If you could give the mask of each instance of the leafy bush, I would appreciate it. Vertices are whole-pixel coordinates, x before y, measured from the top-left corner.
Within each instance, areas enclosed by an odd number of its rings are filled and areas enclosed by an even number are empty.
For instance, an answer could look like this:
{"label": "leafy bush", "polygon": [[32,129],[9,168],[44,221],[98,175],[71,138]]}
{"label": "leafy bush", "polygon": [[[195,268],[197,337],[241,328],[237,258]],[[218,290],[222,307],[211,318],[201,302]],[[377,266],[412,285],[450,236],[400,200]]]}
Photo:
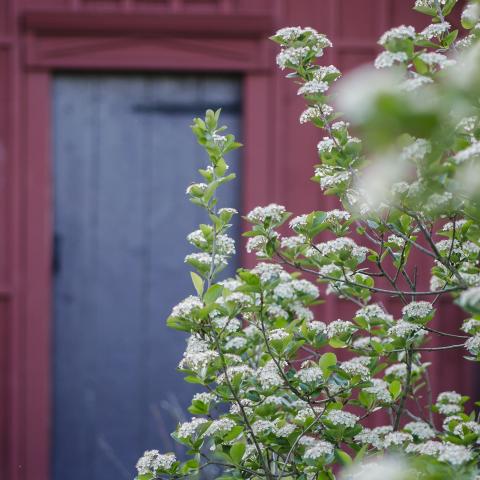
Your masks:
{"label": "leafy bush", "polygon": [[[311,28],[284,28],[271,38],[282,47],[276,61],[299,86],[298,93],[309,102],[299,121],[317,126],[326,135],[318,144],[319,162],[312,177],[327,195],[336,195],[344,209],[316,211],[292,218],[283,206],[275,204],[256,208],[245,216],[252,228],[246,232],[248,252],[256,252],[259,262],[252,270],[239,269],[235,278],[218,281],[218,275],[236,250],[228,231],[235,210],[218,206],[216,190],[233,180],[224,156],[241,145],[219,125],[219,112],[208,111],[204,120],[195,118],[192,129],[208,156],[208,165],[199,171],[203,181],[187,187],[188,199],[206,211],[209,220],[187,237],[197,251],[184,259],[193,267],[192,280],[196,293],[174,307],[167,325],[191,334],[179,369],[188,381],[204,388],[191,401],[192,421],[179,425],[172,437],[187,448],[190,460],[180,461],[171,453],[148,452],[138,461],[138,480],[192,477],[211,464],[221,467],[221,479],[334,479],[339,466],[348,465],[341,478],[476,479],[480,428],[475,412],[466,412],[467,397],[447,390],[432,401],[428,375],[429,365],[421,359],[424,351],[464,350],[468,360],[478,361],[480,354],[480,121],[479,116],[480,82],[480,4],[472,0],[463,10],[462,25],[471,32],[461,40],[446,19],[456,0],[416,0],[415,10],[430,16],[433,22],[420,32],[407,25],[388,30],[378,42],[385,48],[375,61],[376,69],[364,68],[333,85],[341,75],[337,67],[316,64],[331,41]],[[316,318],[313,307],[321,302],[319,288],[313,280],[326,285],[326,293],[354,303],[357,310],[352,318],[325,323]],[[441,297],[454,301],[472,315],[453,333],[431,327]],[[362,423],[380,410],[389,423],[370,429]],[[385,309],[389,298],[397,298],[403,305],[399,319]],[[433,261],[431,272],[417,271],[415,262],[422,255]],[[430,275],[430,289],[418,289],[420,279]],[[443,346],[428,345],[433,335],[442,338]],[[345,113],[343,120],[330,104],[334,100]],[[364,140],[351,136],[347,119]],[[334,235],[334,240],[320,240],[324,231]],[[390,457],[404,453],[404,460]],[[341,361],[333,352],[342,350]]]}

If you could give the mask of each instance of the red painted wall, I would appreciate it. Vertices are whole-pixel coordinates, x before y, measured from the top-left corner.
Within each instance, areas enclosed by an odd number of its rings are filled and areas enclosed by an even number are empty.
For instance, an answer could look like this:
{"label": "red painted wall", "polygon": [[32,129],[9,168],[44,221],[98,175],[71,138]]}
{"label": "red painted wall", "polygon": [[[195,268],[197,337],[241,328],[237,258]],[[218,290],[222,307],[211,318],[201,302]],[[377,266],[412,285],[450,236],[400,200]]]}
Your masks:
{"label": "red painted wall", "polygon": [[[49,472],[50,266],[51,236],[49,125],[49,79],[52,71],[59,68],[116,70],[213,70],[242,72],[245,76],[245,171],[244,202],[245,211],[256,205],[272,201],[282,203],[295,213],[333,206],[332,200],[323,198],[317,186],[309,181],[316,158],[317,130],[310,126],[300,126],[297,118],[304,108],[292,85],[275,68],[275,47],[264,39],[276,28],[288,25],[310,25],[329,35],[335,45],[324,60],[347,69],[373,58],[377,49],[376,40],[385,29],[403,23],[419,24],[423,19],[410,11],[412,2],[396,0],[1,0],[0,6],[0,478],[15,480],[47,480]],[[457,389],[472,390],[472,376],[459,357],[443,356],[433,375],[436,385],[452,380]],[[320,312],[328,319],[343,317],[350,309],[337,300],[330,300]],[[442,313],[451,317],[459,314],[449,309]],[[216,52],[219,45],[227,54],[220,57]]]}

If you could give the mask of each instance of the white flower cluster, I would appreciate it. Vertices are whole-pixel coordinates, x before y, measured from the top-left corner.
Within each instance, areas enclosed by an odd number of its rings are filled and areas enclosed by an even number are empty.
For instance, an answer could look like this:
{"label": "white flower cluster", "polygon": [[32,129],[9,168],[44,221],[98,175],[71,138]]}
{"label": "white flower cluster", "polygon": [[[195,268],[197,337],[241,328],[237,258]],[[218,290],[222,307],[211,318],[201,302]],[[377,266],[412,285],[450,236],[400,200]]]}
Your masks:
{"label": "white flower cluster", "polygon": [[200,401],[206,404],[210,403],[216,399],[216,395],[214,393],[206,392],[200,392],[202,393],[198,393],[194,394],[192,401]]}
{"label": "white flower cluster", "polygon": [[269,360],[265,365],[257,370],[257,377],[259,382],[262,387],[267,390],[276,387],[282,386],[284,382],[280,374],[279,374],[277,366],[273,360]]}
{"label": "white flower cluster", "polygon": [[405,425],[404,429],[412,434],[412,435],[420,440],[427,440],[435,437],[435,432],[429,424],[425,422],[421,421],[416,421],[414,422],[410,422]]}
{"label": "white flower cluster", "polygon": [[393,431],[393,426],[380,426],[373,429],[366,428],[361,432],[354,437],[354,441],[361,444],[369,444],[373,446],[379,450],[384,448],[384,437]]}
{"label": "white flower cluster", "polygon": [[480,331],[480,320],[479,320],[471,318],[465,320],[461,328],[463,331],[469,334],[472,334],[477,332]]}
{"label": "white flower cluster", "polygon": [[205,437],[228,433],[228,432],[232,430],[235,425],[234,421],[228,418],[224,417],[213,421],[212,422],[204,433]]}
{"label": "white flower cluster", "polygon": [[225,316],[220,316],[222,317],[217,317],[213,318],[212,323],[218,328],[223,330],[228,333],[233,333],[238,331],[241,327],[241,323],[239,319],[235,318],[229,318]]}
{"label": "white flower cluster", "polygon": [[361,317],[365,319],[369,323],[375,320],[379,320],[391,325],[393,321],[393,316],[385,311],[380,305],[375,303],[376,304],[371,304],[363,307],[355,312],[355,317]]}
{"label": "white flower cluster", "polygon": [[203,304],[199,297],[195,296],[189,296],[178,304],[174,306],[170,315],[177,318],[184,317],[188,317],[192,313],[194,309],[201,308],[203,307]]}
{"label": "white flower cluster", "polygon": [[434,441],[428,441],[420,444],[411,444],[407,446],[406,451],[408,453],[414,453],[422,455],[426,455],[436,457],[439,461],[453,465],[461,465],[470,461],[473,457],[472,451],[466,447],[460,445],[456,445],[447,442],[445,443]]}
{"label": "white flower cluster", "polygon": [[186,190],[186,194],[190,195],[196,192],[203,193],[208,189],[208,185],[205,183],[196,183],[189,185]]}
{"label": "white flower cluster", "polygon": [[302,382],[307,383],[314,384],[323,383],[324,377],[322,369],[317,365],[306,362],[306,365],[302,365],[302,368],[295,374]]}
{"label": "white flower cluster", "polygon": [[400,157],[402,161],[411,161],[417,163],[423,160],[427,154],[431,152],[432,148],[430,142],[427,140],[419,138],[407,146],[402,149]]}
{"label": "white flower cluster", "polygon": [[281,222],[283,216],[286,212],[285,207],[277,204],[272,203],[265,207],[257,207],[248,213],[246,217],[248,221],[255,223],[263,223],[268,219],[276,223]]}
{"label": "white flower cluster", "polygon": [[324,441],[316,441],[313,445],[306,449],[304,454],[304,458],[314,460],[332,455],[334,451],[334,445],[328,442]]}
{"label": "white flower cluster", "polygon": [[191,439],[192,436],[196,434],[199,427],[209,421],[205,418],[193,417],[190,422],[185,422],[180,424],[177,430],[177,436],[182,439]]}
{"label": "white flower cluster", "polygon": [[[235,254],[235,243],[234,239],[225,234],[217,235],[215,242],[216,244],[216,252],[220,255],[226,255],[230,256]],[[208,248],[208,242],[202,230],[199,229],[192,232],[187,236],[187,240],[193,245],[199,248]]]}
{"label": "white flower cluster", "polygon": [[311,321],[306,324],[307,331],[308,330],[312,332],[315,332],[315,334],[325,334],[327,329],[327,325],[324,322],[320,321]]}
{"label": "white flower cluster", "polygon": [[183,357],[179,364],[179,369],[190,369],[197,371],[209,365],[213,361],[218,358],[218,354],[215,350],[211,350],[207,342],[203,340],[198,336],[194,334],[189,337],[186,350],[183,355]]}
{"label": "white flower cluster", "polygon": [[425,333],[419,325],[405,321],[401,320],[397,322],[393,326],[389,328],[388,333],[389,336],[393,336],[405,339],[410,337],[414,335],[424,335]]}
{"label": "white flower cluster", "polygon": [[446,391],[448,392],[443,392],[438,395],[436,404],[435,404],[440,414],[447,416],[454,415],[462,411],[461,403],[462,399],[461,395],[456,392],[450,391]]}
{"label": "white flower cluster", "polygon": [[283,70],[291,65],[294,66],[299,66],[305,58],[311,52],[310,47],[304,46],[302,47],[291,47],[284,49],[277,55],[276,60],[278,66]]}
{"label": "white flower cluster", "polygon": [[291,278],[284,270],[280,265],[273,263],[269,263],[261,262],[256,265],[252,272],[253,273],[259,276],[261,281],[265,283],[281,278],[284,279]]}
{"label": "white flower cluster", "polygon": [[471,354],[476,356],[480,354],[480,333],[477,333],[477,334],[469,338],[465,343],[465,347]]}
{"label": "white flower cluster", "polygon": [[456,60],[450,59],[446,56],[442,54],[434,52],[426,52],[420,54],[419,57],[423,62],[430,66],[436,66],[441,69],[451,66],[456,64]]}
{"label": "white flower cluster", "polygon": [[230,379],[239,375],[243,378],[253,375],[254,372],[252,368],[247,365],[236,365],[232,366],[228,366],[226,370],[226,374],[224,373],[220,374],[217,378],[217,383],[222,384],[226,384],[227,377]]}
{"label": "white flower cluster", "polygon": [[407,61],[409,56],[404,52],[394,52],[384,51],[379,54],[376,58],[374,62],[375,68],[379,69],[392,67],[396,63],[403,63]]}
{"label": "white flower cluster", "polygon": [[320,255],[325,256],[336,254],[341,252],[345,252],[349,254],[355,258],[358,263],[362,263],[364,261],[369,250],[366,247],[358,246],[353,239],[346,237],[341,237],[322,243],[316,245],[316,249],[318,250]]}
{"label": "white flower cluster", "polygon": [[[299,236],[294,236],[282,237],[281,242],[281,248],[290,249],[292,249],[306,245],[307,241],[306,237],[302,235],[297,235]],[[255,238],[257,237],[252,237]]]}
{"label": "white flower cluster", "polygon": [[415,301],[405,305],[402,309],[402,313],[405,317],[409,318],[418,319],[424,319],[428,317],[432,314],[433,310],[432,303],[425,301]]}
{"label": "white flower cluster", "polygon": [[176,461],[177,461],[174,453],[160,454],[158,450],[150,450],[144,452],[143,456],[139,459],[136,465],[136,468],[140,476],[141,475],[145,475],[151,473],[155,474],[159,470],[166,471],[170,470]]}
{"label": "white flower cluster", "polygon": [[397,40],[411,39],[415,39],[415,30],[413,26],[409,26],[401,25],[401,26],[393,28],[385,32],[381,37],[378,43],[383,46],[390,42]]}
{"label": "white flower cluster", "polygon": [[[415,3],[415,7],[435,8],[436,8],[435,4],[435,0],[416,0]],[[447,0],[439,0],[439,2],[438,2],[441,6],[445,5],[445,4]]]}
{"label": "white flower cluster", "polygon": [[335,209],[330,211],[326,212],[325,222],[334,224],[348,221],[351,217],[350,213],[346,211],[337,209]]}
{"label": "white flower cluster", "polygon": [[362,380],[370,380],[370,371],[365,364],[368,364],[371,360],[367,357],[354,357],[353,359],[342,362],[340,365],[341,370],[342,370],[351,376],[360,376]]}
{"label": "white flower cluster", "polygon": [[304,83],[298,90],[297,95],[314,95],[323,93],[327,91],[329,87],[328,83],[321,80],[315,79]]}
{"label": "white flower cluster", "polygon": [[324,137],[317,145],[317,149],[320,154],[327,153],[331,153],[334,148],[335,148],[335,144],[334,140],[329,137]]}
{"label": "white flower cluster", "polygon": [[225,348],[227,351],[234,350],[240,350],[244,348],[246,346],[247,342],[246,338],[245,338],[241,336],[232,336],[225,344]]}
{"label": "white flower cluster", "polygon": [[433,38],[438,38],[445,34],[449,31],[451,27],[450,23],[446,22],[440,22],[442,23],[432,24],[428,25],[419,35],[424,38],[429,40]]}
{"label": "white flower cluster", "polygon": [[268,332],[267,337],[269,341],[280,341],[285,339],[289,337],[291,335],[285,329],[281,328],[277,329],[275,329]]}
{"label": "white flower cluster", "polygon": [[470,146],[460,151],[453,157],[456,163],[460,164],[470,160],[478,160],[480,157],[480,141],[474,141]]}
{"label": "white flower cluster", "polygon": [[307,108],[300,116],[299,120],[300,124],[304,124],[316,119],[324,119],[329,117],[333,113],[333,109],[331,106],[324,104],[320,105],[314,105]]}
{"label": "white flower cluster", "polygon": [[358,423],[359,417],[352,413],[340,410],[331,410],[326,414],[326,419],[331,423],[336,426],[340,426],[348,428],[352,428]]}
{"label": "white flower cluster", "polygon": [[466,434],[470,434],[472,433],[476,435],[480,435],[480,426],[477,422],[473,421],[470,421],[466,422],[462,422],[458,424],[454,427],[453,433],[458,436],[462,438],[464,438]]}
{"label": "white flower cluster", "polygon": [[[433,80],[429,77],[424,75],[417,74],[416,72],[411,72],[411,76],[401,83],[401,90],[408,92],[411,92],[419,88],[428,84],[432,84]],[[404,182],[400,182],[407,185],[409,185]],[[393,190],[391,190],[395,193],[399,193]]]}
{"label": "white flower cluster", "polygon": [[393,400],[390,392],[388,383],[381,379],[374,378],[370,381],[374,384],[369,387],[365,387],[363,390],[368,393],[373,394],[380,403],[386,404],[390,404]]}
{"label": "white flower cluster", "polygon": [[225,256],[221,255],[216,255],[214,256],[208,253],[204,252],[194,253],[190,254],[185,257],[185,263],[190,263],[192,262],[197,263],[203,266],[209,266],[213,263],[216,267],[223,266],[227,265],[227,260]]}
{"label": "white flower cluster", "polygon": [[329,339],[333,338],[340,335],[349,334],[353,333],[356,329],[355,325],[349,321],[344,321],[339,319],[332,322],[327,325],[327,335]]}
{"label": "white flower cluster", "polygon": [[414,441],[411,434],[403,432],[392,432],[387,434],[386,434],[383,440],[383,448],[389,448],[393,446],[401,446],[408,442]]}

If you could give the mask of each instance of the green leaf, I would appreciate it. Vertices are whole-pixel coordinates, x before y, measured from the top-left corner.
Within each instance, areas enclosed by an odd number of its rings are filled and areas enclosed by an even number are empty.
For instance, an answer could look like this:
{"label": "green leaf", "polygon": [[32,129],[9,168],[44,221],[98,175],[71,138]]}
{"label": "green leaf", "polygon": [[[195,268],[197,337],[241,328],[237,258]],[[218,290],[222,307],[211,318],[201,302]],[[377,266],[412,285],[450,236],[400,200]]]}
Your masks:
{"label": "green leaf", "polygon": [[395,380],[391,382],[389,386],[389,390],[392,395],[393,398],[396,399],[398,398],[400,394],[402,389],[402,385],[401,384],[398,380]]}
{"label": "green leaf", "polygon": [[246,446],[244,442],[236,442],[230,449],[230,456],[235,464],[240,464],[242,459],[245,452]]}
{"label": "green leaf", "polygon": [[331,373],[329,368],[337,364],[337,358],[335,354],[331,352],[327,352],[321,356],[318,363],[323,372],[325,376],[327,376]]}
{"label": "green leaf", "polygon": [[335,457],[339,460],[342,465],[346,466],[351,465],[353,461],[349,454],[339,449],[335,449]]}
{"label": "green leaf", "polygon": [[219,284],[215,284],[210,287],[205,294],[203,298],[204,301],[206,305],[208,305],[214,303],[221,295],[223,291],[223,287]]}
{"label": "green leaf", "polygon": [[204,284],[203,280],[198,274],[194,272],[190,272],[192,282],[196,290],[199,297],[202,297],[204,288]]}

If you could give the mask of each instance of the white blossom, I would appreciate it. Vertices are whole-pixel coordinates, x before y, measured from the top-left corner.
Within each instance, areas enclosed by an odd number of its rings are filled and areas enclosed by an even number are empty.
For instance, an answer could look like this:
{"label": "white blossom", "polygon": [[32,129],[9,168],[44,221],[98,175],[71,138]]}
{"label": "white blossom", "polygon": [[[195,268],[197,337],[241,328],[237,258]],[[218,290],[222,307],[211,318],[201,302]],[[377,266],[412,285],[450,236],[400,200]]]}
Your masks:
{"label": "white blossom", "polygon": [[411,434],[403,432],[392,432],[387,434],[384,438],[383,443],[384,448],[388,448],[392,446],[399,446],[405,444],[406,442],[410,442],[414,439]]}
{"label": "white blossom", "polygon": [[333,109],[331,106],[324,104],[320,105],[316,105],[308,107],[300,116],[299,120],[300,124],[306,123],[316,119],[324,119],[329,117],[333,113]]}
{"label": "white blossom", "polygon": [[332,223],[337,223],[344,222],[348,221],[351,217],[350,213],[346,211],[337,209],[335,209],[330,211],[326,212],[325,222]]}
{"label": "white blossom", "polygon": [[315,332],[315,334],[325,334],[327,329],[327,325],[324,322],[320,321],[311,321],[306,324],[307,331],[308,330],[312,332]]}
{"label": "white blossom", "polygon": [[282,438],[286,438],[292,434],[297,428],[295,425],[288,423],[280,427],[275,429],[275,435],[278,437]]}
{"label": "white blossom", "polygon": [[179,366],[180,369],[191,369],[197,371],[209,365],[213,361],[218,358],[218,353],[214,350],[210,349],[208,343],[200,338],[198,335],[195,334],[190,336],[187,342],[187,347]]}
{"label": "white blossom", "polygon": [[324,137],[317,145],[317,149],[319,153],[329,153],[335,148],[335,144],[334,140],[328,137]]}
{"label": "white blossom", "polygon": [[471,318],[465,320],[461,328],[465,333],[472,334],[478,332],[480,329],[480,320],[479,320]]}
{"label": "white blossom", "polygon": [[480,141],[474,141],[470,146],[460,151],[453,157],[457,164],[463,163],[469,160],[478,159],[480,158]]}
{"label": "white blossom", "polygon": [[[305,237],[302,235],[297,235],[299,236],[294,236],[282,237],[281,242],[281,248],[291,249],[303,246],[305,245],[307,241]],[[255,238],[257,237],[252,237]]]}
{"label": "white blossom", "polygon": [[315,365],[310,365],[312,366],[303,367],[295,374],[302,382],[307,383],[323,383],[324,379],[323,371],[320,367]]}
{"label": "white blossom", "polygon": [[265,365],[257,370],[257,377],[259,382],[264,389],[270,389],[270,388],[282,386],[284,382],[278,371],[276,364],[273,360],[269,360]]}
{"label": "white blossom", "polygon": [[407,92],[411,92],[419,88],[428,84],[432,84],[433,80],[429,77],[424,75],[417,74],[416,72],[412,72],[411,77],[402,82],[400,86],[401,90],[403,90]]}
{"label": "white blossom", "polygon": [[[342,370],[351,376],[360,376],[364,380],[370,380],[370,371],[363,363],[360,357],[359,357],[346,361],[342,362],[340,365],[341,370]],[[368,363],[369,361],[368,357],[367,359]]]}
{"label": "white blossom", "polygon": [[419,54],[419,57],[423,62],[430,66],[437,66],[441,69],[454,65],[456,62],[455,60],[451,59],[444,55],[436,52],[427,52]]}
{"label": "white blossom", "polygon": [[448,463],[454,465],[461,465],[468,462],[473,458],[472,451],[466,447],[461,445],[455,445],[450,443],[443,444],[438,456],[438,460],[442,462]]}
{"label": "white blossom", "polygon": [[388,333],[389,336],[394,336],[400,338],[408,338],[414,335],[419,334],[424,334],[424,331],[422,331],[420,326],[416,324],[406,321],[400,320],[393,325],[393,326],[389,328]]}
{"label": "white blossom", "polygon": [[389,404],[392,402],[392,397],[388,387],[389,387],[388,383],[381,379],[374,378],[370,381],[374,384],[369,387],[364,387],[364,391],[372,394],[376,397],[378,401],[382,403]]}
{"label": "white blossom", "polygon": [[246,346],[247,342],[246,338],[239,336],[235,336],[233,337],[232,337],[226,342],[225,347],[226,350],[238,350],[242,349]]}
{"label": "white blossom", "polygon": [[281,275],[285,273],[282,267],[279,264],[261,262],[256,265],[252,272],[260,277],[261,281],[266,283],[267,282],[278,279]]}
{"label": "white blossom", "polygon": [[268,332],[267,336],[268,340],[272,341],[280,341],[290,337],[290,334],[285,329],[281,328],[277,329],[275,329]]}

